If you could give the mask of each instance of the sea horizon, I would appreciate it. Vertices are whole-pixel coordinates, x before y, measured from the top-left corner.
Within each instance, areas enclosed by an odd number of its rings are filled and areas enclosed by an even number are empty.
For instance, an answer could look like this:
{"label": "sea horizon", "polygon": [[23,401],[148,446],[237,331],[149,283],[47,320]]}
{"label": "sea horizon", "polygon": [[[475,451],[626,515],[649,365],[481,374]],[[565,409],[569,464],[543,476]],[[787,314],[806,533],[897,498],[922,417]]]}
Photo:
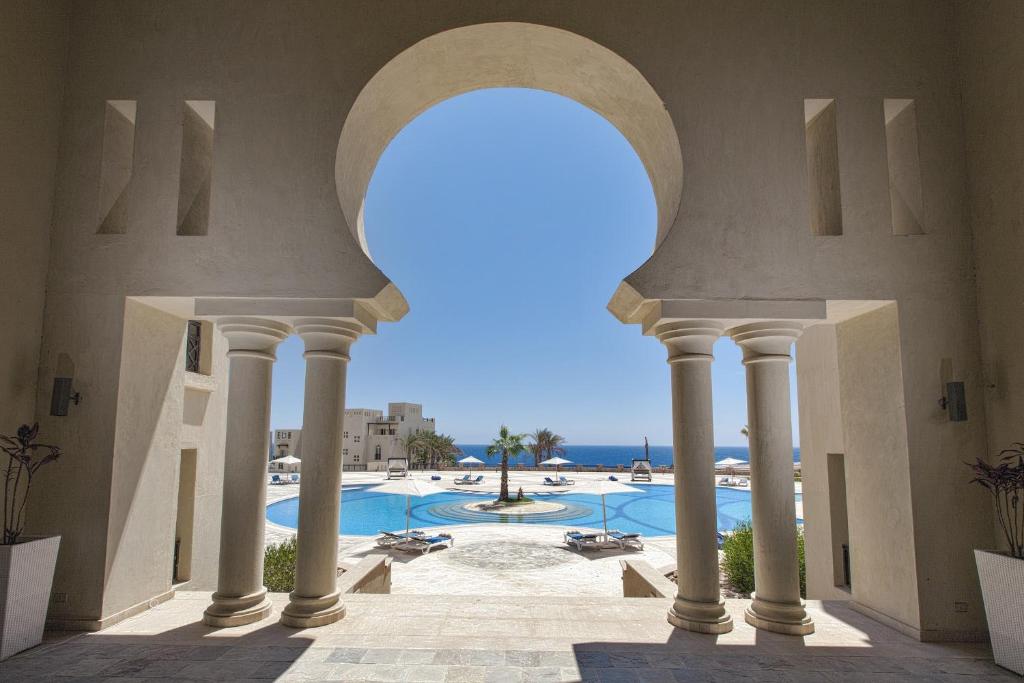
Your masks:
{"label": "sea horizon", "polygon": [[[579,444],[565,446],[565,454],[561,456],[575,464],[590,466],[600,465],[605,466],[630,465],[632,460],[644,458],[644,446],[604,445]],[[715,446],[715,461],[733,458],[749,462],[749,448],[745,446]],[[651,463],[656,466],[667,466],[672,464],[672,446],[659,446],[651,445],[649,449]],[[466,456],[471,455],[487,462],[486,451],[488,444],[456,444]],[[520,457],[518,462],[523,464],[532,463],[532,454],[527,453]],[[800,462],[800,447],[793,447],[793,462]]]}

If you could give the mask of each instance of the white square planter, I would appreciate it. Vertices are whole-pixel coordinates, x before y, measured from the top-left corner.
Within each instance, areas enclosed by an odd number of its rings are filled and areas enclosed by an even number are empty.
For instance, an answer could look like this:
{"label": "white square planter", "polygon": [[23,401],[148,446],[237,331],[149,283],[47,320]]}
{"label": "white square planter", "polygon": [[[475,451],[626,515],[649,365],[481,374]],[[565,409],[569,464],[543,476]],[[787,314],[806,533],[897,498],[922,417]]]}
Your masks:
{"label": "white square planter", "polygon": [[975,550],[976,563],[981,586],[995,663],[1018,674],[1024,675],[1024,560],[1013,558],[1009,554],[993,551]]}
{"label": "white square planter", "polygon": [[0,545],[0,662],[17,653],[41,643],[61,536],[30,538],[14,545]]}

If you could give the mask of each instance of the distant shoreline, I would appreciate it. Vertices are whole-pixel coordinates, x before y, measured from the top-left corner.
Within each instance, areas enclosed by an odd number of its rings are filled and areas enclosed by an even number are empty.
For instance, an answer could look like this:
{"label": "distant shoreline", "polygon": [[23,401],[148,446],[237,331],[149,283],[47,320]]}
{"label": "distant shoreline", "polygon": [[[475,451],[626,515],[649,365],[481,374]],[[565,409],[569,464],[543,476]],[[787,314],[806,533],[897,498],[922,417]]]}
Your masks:
{"label": "distant shoreline", "polygon": [[[566,453],[560,456],[572,461],[573,465],[614,467],[620,465],[629,466],[633,459],[642,459],[644,455],[644,446],[587,445],[566,445]],[[749,449],[745,446],[716,446],[715,451],[715,460],[719,461],[728,458],[749,461]],[[651,464],[655,466],[668,466],[672,464],[672,446],[649,446]],[[488,459],[486,455],[487,444],[457,444],[465,455],[472,455],[488,463],[494,463],[497,459]],[[533,455],[528,453],[520,457],[516,462],[520,464],[533,464]],[[800,448],[794,447],[793,462],[800,462]]]}

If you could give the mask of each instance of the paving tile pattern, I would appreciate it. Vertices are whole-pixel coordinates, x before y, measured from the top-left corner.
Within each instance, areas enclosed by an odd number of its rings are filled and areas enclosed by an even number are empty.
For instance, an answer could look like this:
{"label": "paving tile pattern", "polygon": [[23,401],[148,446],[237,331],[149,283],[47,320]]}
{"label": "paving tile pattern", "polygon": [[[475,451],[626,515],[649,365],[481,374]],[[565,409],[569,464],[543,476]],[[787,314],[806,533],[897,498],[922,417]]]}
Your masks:
{"label": "paving tile pattern", "polygon": [[320,629],[294,630],[275,623],[287,596],[274,594],[275,616],[263,622],[233,629],[213,629],[200,624],[200,616],[209,599],[209,593],[184,593],[144,614],[96,634],[49,634],[47,643],[0,664],[0,680],[5,681],[297,681],[465,681],[483,683],[550,681],[710,682],[725,681],[959,681],[1021,680],[993,664],[987,646],[976,644],[925,644],[908,638],[837,603],[810,603],[809,608],[819,630],[805,639],[758,632],[741,621],[745,600],[727,601],[736,623],[734,632],[714,638],[674,630],[664,619],[668,601],[635,599],[488,597],[441,599],[436,596],[347,596],[348,614],[343,621]]}

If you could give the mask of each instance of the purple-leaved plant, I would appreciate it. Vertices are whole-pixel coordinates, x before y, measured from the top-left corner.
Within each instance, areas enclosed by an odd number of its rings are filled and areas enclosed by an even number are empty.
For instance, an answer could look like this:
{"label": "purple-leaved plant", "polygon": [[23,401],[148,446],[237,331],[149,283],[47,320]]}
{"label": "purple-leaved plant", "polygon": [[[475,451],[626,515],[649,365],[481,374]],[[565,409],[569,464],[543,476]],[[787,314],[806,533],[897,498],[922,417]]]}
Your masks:
{"label": "purple-leaved plant", "polygon": [[37,423],[31,426],[22,424],[14,437],[0,435],[0,449],[9,456],[4,470],[3,533],[2,545],[11,545],[18,542],[25,525],[25,508],[35,474],[43,466],[58,459],[62,453],[59,447],[35,442],[40,428]]}
{"label": "purple-leaved plant", "polygon": [[976,483],[988,490],[993,498],[998,519],[1008,545],[1011,556],[1024,560],[1024,443],[1014,442],[1011,447],[1000,452],[997,464],[993,465],[980,458],[974,463],[968,463],[975,475],[970,483]]}

